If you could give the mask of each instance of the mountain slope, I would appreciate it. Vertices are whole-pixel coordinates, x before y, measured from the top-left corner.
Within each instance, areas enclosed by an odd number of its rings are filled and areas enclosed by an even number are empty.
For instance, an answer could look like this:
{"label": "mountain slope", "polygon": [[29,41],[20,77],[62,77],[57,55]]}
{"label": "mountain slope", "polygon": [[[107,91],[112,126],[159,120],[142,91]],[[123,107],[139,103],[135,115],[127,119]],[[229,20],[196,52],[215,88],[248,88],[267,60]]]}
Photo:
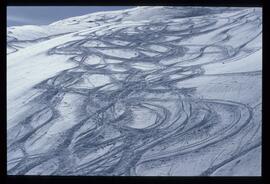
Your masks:
{"label": "mountain slope", "polygon": [[147,175],[158,176],[164,175],[183,176],[214,175],[230,176],[261,175],[261,93],[262,51],[262,17],[260,8],[154,7],[138,7],[132,9],[109,12],[100,12],[61,20],[49,25],[12,27],[8,28],[7,43],[7,103],[8,175]]}

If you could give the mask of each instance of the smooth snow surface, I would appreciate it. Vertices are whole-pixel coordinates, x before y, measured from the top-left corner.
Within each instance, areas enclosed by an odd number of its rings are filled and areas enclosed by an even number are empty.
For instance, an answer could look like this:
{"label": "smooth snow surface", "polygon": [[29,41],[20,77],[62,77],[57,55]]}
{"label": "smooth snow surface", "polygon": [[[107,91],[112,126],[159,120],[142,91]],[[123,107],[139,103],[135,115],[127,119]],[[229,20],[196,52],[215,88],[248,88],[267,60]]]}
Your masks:
{"label": "smooth snow surface", "polygon": [[7,28],[7,168],[9,175],[41,175],[160,176],[261,176],[261,125],[262,81],[262,10],[258,8],[158,7],[138,7],[121,11],[101,12],[60,20],[49,25],[39,26],[27,25]]}

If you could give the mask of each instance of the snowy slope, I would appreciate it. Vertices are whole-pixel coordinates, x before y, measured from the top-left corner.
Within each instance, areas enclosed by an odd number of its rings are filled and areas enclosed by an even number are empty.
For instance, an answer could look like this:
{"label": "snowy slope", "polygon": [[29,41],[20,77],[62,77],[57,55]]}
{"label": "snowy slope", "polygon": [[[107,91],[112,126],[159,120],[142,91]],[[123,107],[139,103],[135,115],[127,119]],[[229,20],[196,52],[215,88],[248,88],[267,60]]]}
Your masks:
{"label": "snowy slope", "polygon": [[7,42],[7,104],[8,174],[15,175],[125,175],[159,176],[163,175],[182,176],[214,175],[231,176],[261,175],[261,123],[262,17],[260,8],[154,7],[138,7],[130,9],[108,12],[101,12],[60,20],[49,25],[36,26],[32,25],[8,27]]}
{"label": "snowy slope", "polygon": [[165,20],[173,18],[177,18],[186,17],[193,15],[202,15],[208,13],[214,14],[220,11],[231,11],[234,9],[223,8],[213,9],[209,8],[205,8],[202,12],[200,8],[193,7],[188,10],[182,7],[177,8],[178,11],[171,11],[171,8],[157,7],[139,7],[130,9],[108,12],[100,12],[69,18],[55,22],[49,25],[43,25],[39,26],[33,25],[7,27],[7,53],[12,53],[17,51],[17,50],[33,44],[59,36],[68,33],[102,25],[113,22],[136,21],[150,21],[148,20],[156,21]]}

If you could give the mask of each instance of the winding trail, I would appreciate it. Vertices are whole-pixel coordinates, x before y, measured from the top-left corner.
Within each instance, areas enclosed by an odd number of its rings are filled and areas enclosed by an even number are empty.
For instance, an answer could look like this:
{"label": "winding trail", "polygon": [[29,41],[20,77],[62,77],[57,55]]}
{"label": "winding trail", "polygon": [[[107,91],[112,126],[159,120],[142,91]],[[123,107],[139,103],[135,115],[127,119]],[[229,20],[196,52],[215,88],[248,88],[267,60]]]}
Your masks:
{"label": "winding trail", "polygon": [[[179,87],[182,81],[204,76],[205,71],[203,66],[213,63],[232,62],[248,56],[258,51],[258,48],[250,49],[247,45],[262,34],[261,27],[262,21],[257,12],[249,10],[230,17],[200,16],[183,19],[174,19],[159,23],[141,23],[125,26],[109,26],[102,30],[103,34],[98,34],[94,31],[90,33],[80,33],[83,39],[62,44],[48,51],[48,55],[72,55],[68,61],[75,63],[76,67],[61,72],[33,87],[44,92],[29,102],[37,110],[8,131],[8,135],[16,135],[9,139],[8,146],[8,154],[17,150],[22,151],[22,156],[8,161],[12,167],[8,169],[8,173],[19,175],[30,174],[38,170],[39,174],[64,175],[143,175],[145,165],[168,159],[172,160],[188,154],[199,152],[205,149],[209,149],[227,142],[253,123],[253,108],[246,104],[233,101],[218,99],[201,99],[195,96],[196,87],[192,88]],[[204,166],[200,175],[210,175],[219,168],[234,160],[261,145],[260,141],[255,144],[244,144],[240,146],[244,149],[236,149],[233,153],[210,165]],[[244,27],[251,31],[241,43],[237,39],[239,32]],[[216,76],[245,75],[260,75],[260,70],[255,72],[216,74]],[[53,133],[52,129],[61,129],[60,133]]]}

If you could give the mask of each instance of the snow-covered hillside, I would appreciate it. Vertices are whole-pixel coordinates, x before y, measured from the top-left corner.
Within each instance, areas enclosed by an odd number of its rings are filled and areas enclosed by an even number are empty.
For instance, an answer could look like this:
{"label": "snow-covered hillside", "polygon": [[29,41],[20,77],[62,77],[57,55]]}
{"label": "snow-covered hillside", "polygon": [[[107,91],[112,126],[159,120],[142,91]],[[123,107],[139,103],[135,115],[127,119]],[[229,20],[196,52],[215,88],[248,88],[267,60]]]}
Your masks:
{"label": "snow-covered hillside", "polygon": [[7,159],[8,175],[89,175],[190,176],[206,175],[215,176],[242,176],[261,175],[261,117],[262,69],[262,12],[260,8],[159,7],[138,7],[130,9],[108,12],[101,12],[60,20],[49,25],[36,26],[28,25],[7,28],[7,132],[8,146]]}

